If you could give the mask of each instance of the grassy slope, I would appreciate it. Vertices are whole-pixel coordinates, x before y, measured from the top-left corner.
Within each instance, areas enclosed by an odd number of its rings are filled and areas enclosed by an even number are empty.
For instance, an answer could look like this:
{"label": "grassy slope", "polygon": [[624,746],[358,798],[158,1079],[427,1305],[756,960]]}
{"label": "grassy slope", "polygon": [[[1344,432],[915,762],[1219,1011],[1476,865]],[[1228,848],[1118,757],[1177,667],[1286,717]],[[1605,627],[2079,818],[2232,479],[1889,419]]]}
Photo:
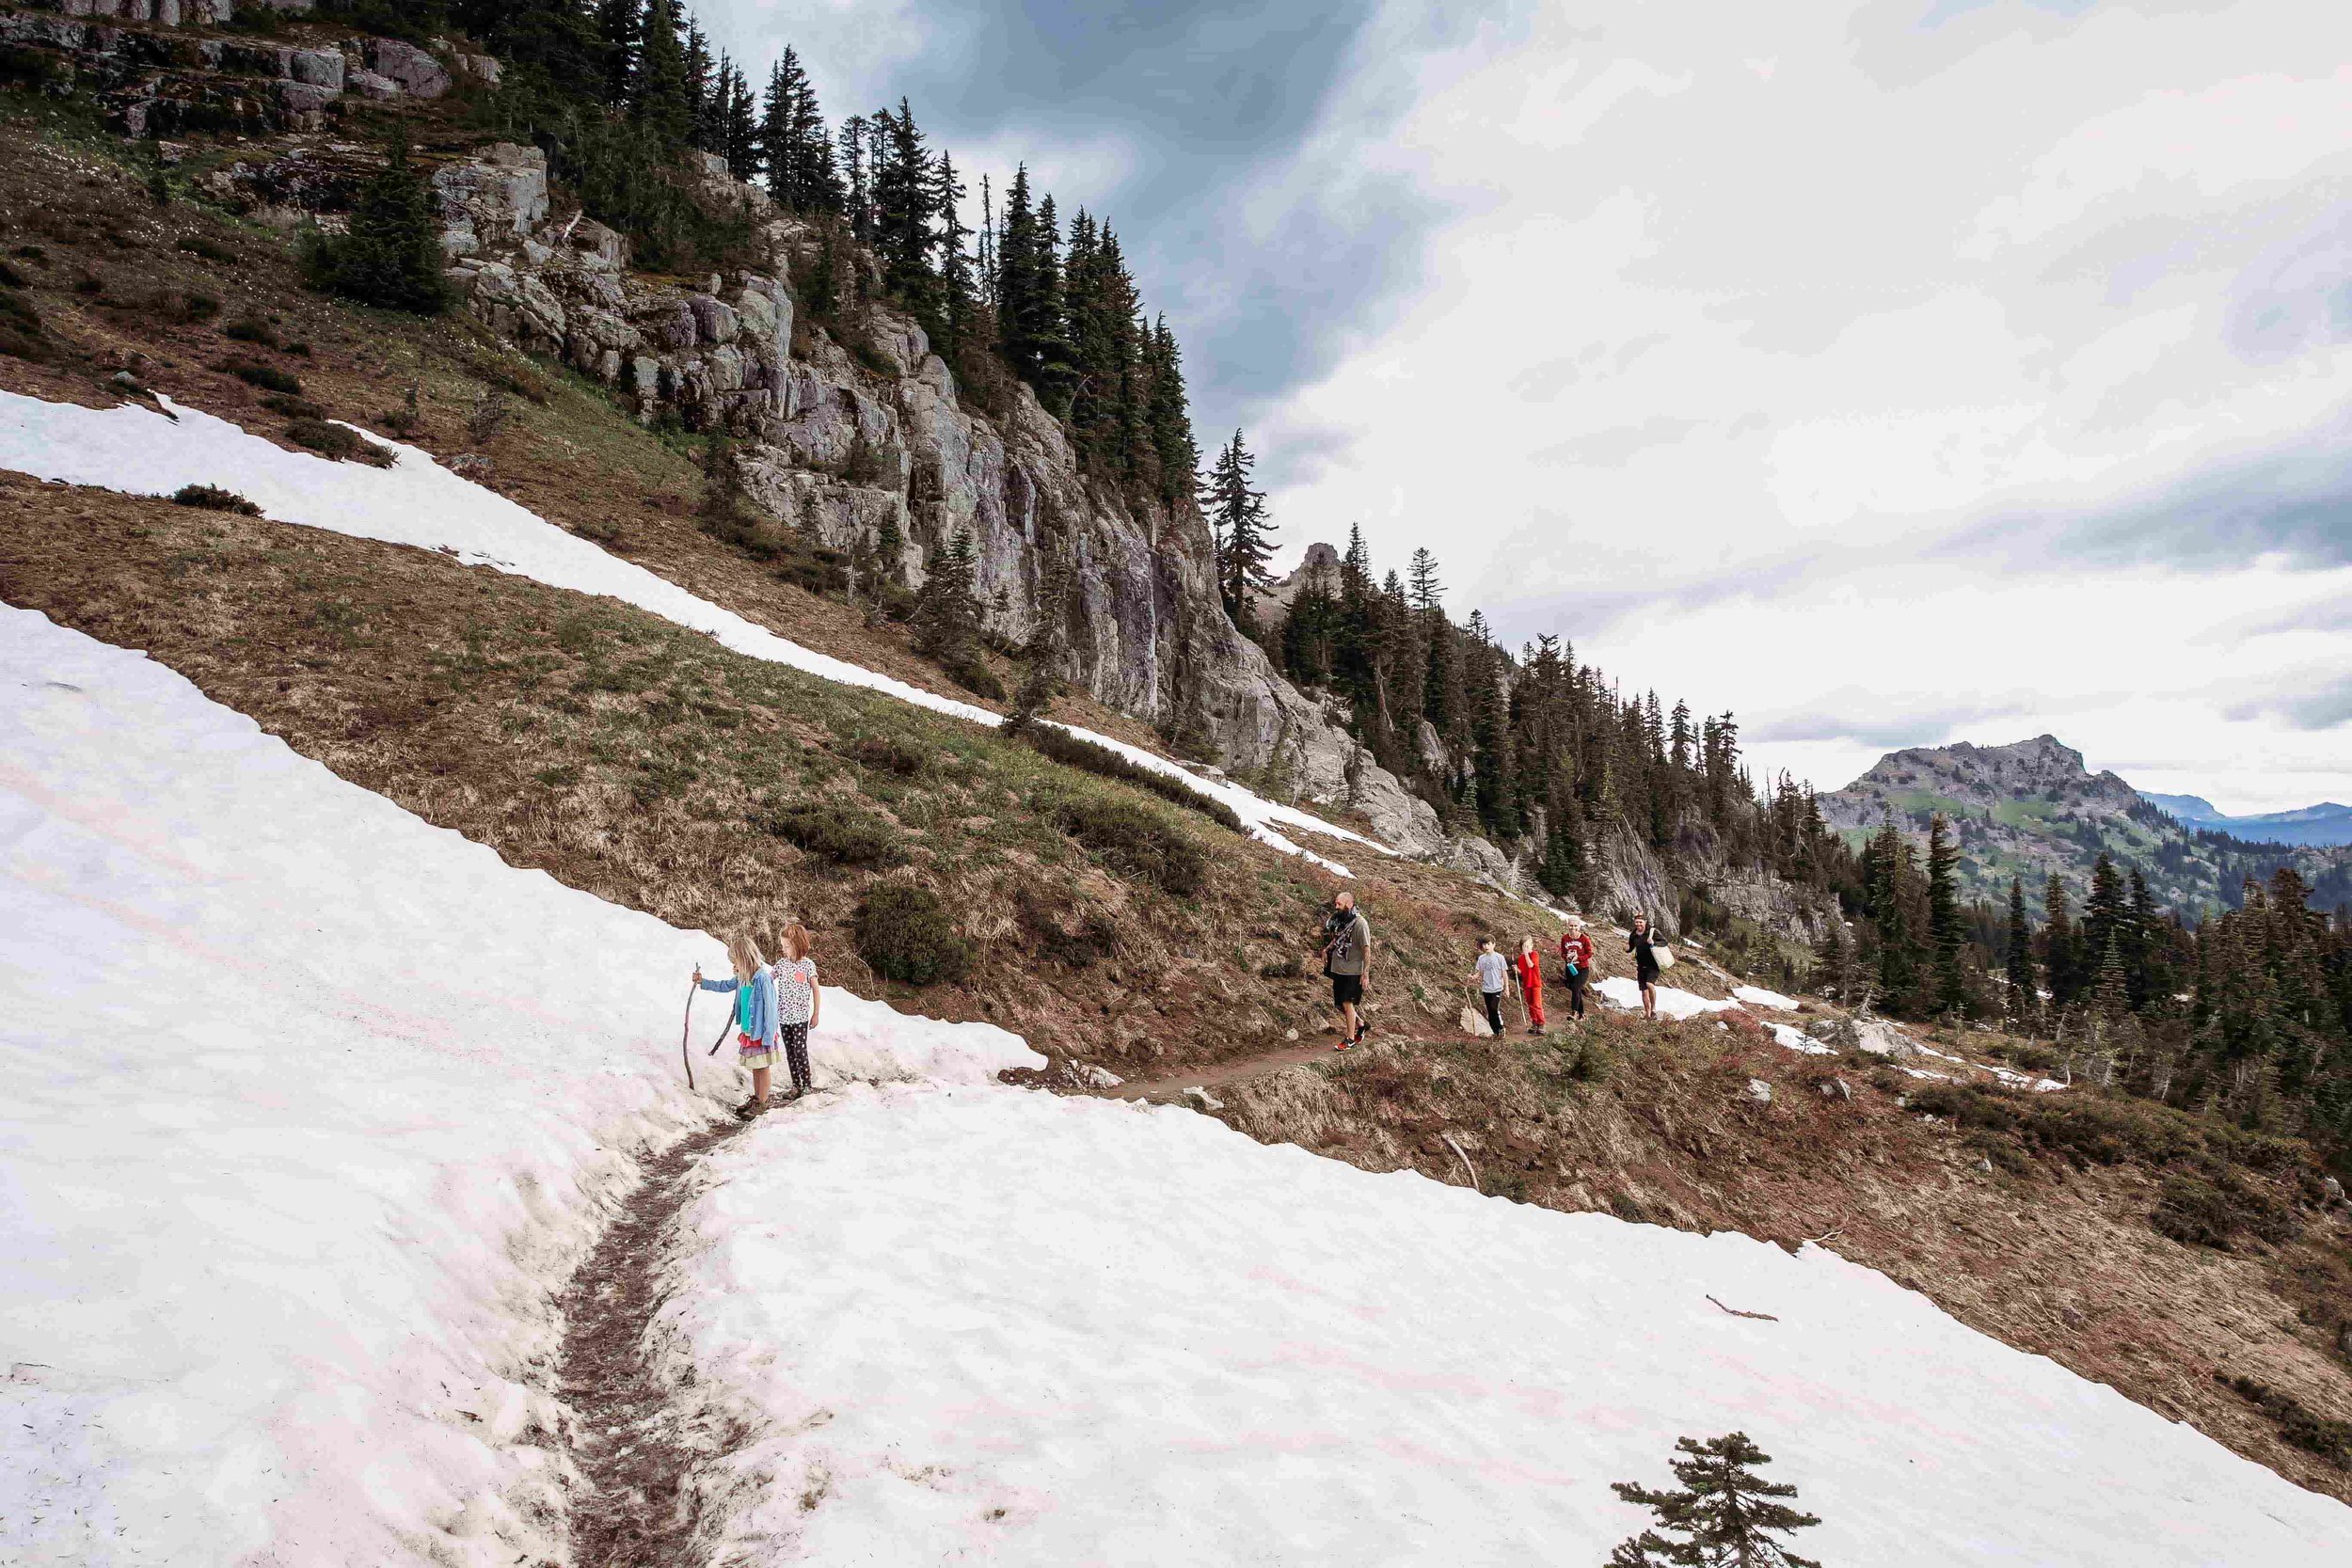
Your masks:
{"label": "grassy slope", "polygon": [[[1056,767],[986,732],[738,657],[648,616],[417,552],[168,504],[0,477],[0,597],[152,655],[346,776],[569,883],[691,927],[771,928],[789,913],[811,922],[828,974],[939,1016],[993,1018],[1055,1052],[1163,1077],[1312,1037],[1325,1015],[1312,979],[1283,976],[1333,879],[1132,790]],[[1492,1191],[1549,1205],[1793,1239],[1839,1227],[1838,1249],[1912,1281],[1968,1321],[2185,1418],[2284,1474],[2346,1496],[2344,1473],[2280,1441],[2277,1424],[2211,1381],[2217,1369],[2251,1375],[2326,1415],[2352,1418],[2352,1382],[2325,1347],[2347,1289],[2342,1221],[2307,1213],[2297,1240],[2191,1252],[2148,1229],[2151,1196],[2172,1155],[2078,1164],[2013,1132],[1963,1132],[1901,1109],[1909,1079],[1787,1055],[1750,1028],[1597,1022],[1568,1047],[1470,1044],[1449,1033],[1473,935],[1537,925],[1533,911],[1436,868],[1350,854],[1383,943],[1374,1052],[1219,1086],[1240,1126],[1369,1165],[1461,1180],[1451,1131]],[[496,484],[546,515],[808,644],[945,690],[898,633],[803,593],[690,525],[698,481],[688,450],[631,425],[596,388],[511,358],[461,319],[425,325],[332,304],[300,291],[281,238],[183,204],[157,212],[108,147],[34,140],[21,124],[0,134],[0,203],[11,232],[48,255],[16,261],[50,327],[51,364],[0,358],[0,385],[49,398],[112,403],[106,374],[123,366],[177,398],[267,432],[285,422],[220,365],[244,353],[290,372],[330,414],[377,425],[413,383],[426,449],[488,454]],[[980,955],[968,983],[921,990],[876,982],[852,955],[846,926],[866,888],[881,877],[921,880],[944,892]],[[1063,834],[1046,810],[1064,792],[1127,801],[1213,849],[1208,886],[1176,899]],[[765,831],[780,804],[840,801],[888,825],[908,862],[888,869],[844,866]],[[466,418],[494,383],[530,388],[498,436],[473,443]],[[309,355],[230,343],[218,327],[253,315]],[[1061,715],[1146,740],[1140,726],[1077,704]],[[1750,1074],[1779,1086],[1769,1110],[1740,1101]],[[211,319],[185,319],[189,293],[223,301]],[[1826,1101],[1813,1085],[1842,1075],[1856,1098]],[[888,765],[893,749],[932,759],[911,776]],[[1694,965],[1676,979],[1718,990]],[[2291,1182],[2260,1175],[2292,1207]]]}
{"label": "grassy slope", "polygon": [[[1121,1073],[1269,1049],[1325,1023],[1318,982],[1294,972],[1336,879],[1138,790],[1062,767],[981,728],[740,656],[616,601],[587,599],[426,552],[136,498],[0,477],[0,596],[116,643],[143,648],[343,775],[563,880],[691,927],[768,931],[792,915],[818,931],[819,962],[868,993],[907,995],[864,970],[847,934],[866,887],[882,876],[923,881],[946,897],[979,955],[968,982],[924,991],[924,1012],[1004,1022],[1047,1051],[1105,1062]],[[1434,867],[1361,853],[1352,856],[1384,950],[1378,988],[1382,1022],[1453,1018],[1473,931],[1527,927],[1538,912]],[[1054,801],[1071,795],[1122,801],[1210,852],[1208,887],[1176,897],[1057,827]],[[766,825],[781,810],[833,802],[883,827],[905,864],[846,865],[779,838]]]}

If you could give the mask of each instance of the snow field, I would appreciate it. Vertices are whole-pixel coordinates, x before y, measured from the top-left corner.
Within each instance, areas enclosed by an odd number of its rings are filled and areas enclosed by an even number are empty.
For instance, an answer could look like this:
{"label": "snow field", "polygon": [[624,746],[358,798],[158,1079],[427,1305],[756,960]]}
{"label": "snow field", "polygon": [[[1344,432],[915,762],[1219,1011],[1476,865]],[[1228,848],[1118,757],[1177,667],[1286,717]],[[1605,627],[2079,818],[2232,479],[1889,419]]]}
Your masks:
{"label": "snow field", "polygon": [[[784,664],[826,680],[877,690],[927,709],[993,727],[1000,716],[794,643],[544,520],[519,504],[438,466],[427,451],[349,427],[399,458],[389,469],[289,451],[216,417],[165,402],[176,419],[135,403],[98,410],[0,391],[0,467],[47,479],[141,495],[168,495],[186,483],[210,483],[232,490],[262,507],[268,517],[358,537],[430,548],[562,589],[611,596],[711,637],[736,653]],[[1388,852],[1375,841],[1257,795],[1227,780],[1203,778],[1139,747],[1072,726],[1061,727],[1232,807],[1254,837],[1347,877],[1348,868],[1301,847],[1279,829],[1305,830]]]}
{"label": "snow field", "polygon": [[[1738,1002],[1705,998],[1677,988],[1661,984],[1653,987],[1659,1017],[1677,1021],[1739,1009]],[[1606,1003],[1622,1010],[1639,1011],[1642,1006],[1639,985],[1629,976],[1608,976],[1597,981],[1590,989]]]}
{"label": "snow field", "polygon": [[1406,1173],[1380,1176],[1247,1137],[1183,1110],[987,1088],[861,1085],[764,1121],[715,1157],[722,1179],[686,1214],[696,1234],[667,1313],[702,1377],[767,1424],[730,1461],[744,1481],[731,1547],[755,1562],[1594,1564],[1646,1517],[1613,1497],[1610,1481],[1663,1481],[1674,1438],[1745,1429],[1824,1521],[1798,1548],[1832,1564],[2318,1567],[2352,1543],[2352,1513],[2062,1369],[1965,1329],[1918,1295],[1832,1255],[1522,1207]]}
{"label": "snow field", "polygon": [[[0,605],[0,1233],[8,1238],[0,1302],[0,1562],[227,1564],[268,1549],[282,1562],[498,1564],[560,1555],[550,1531],[564,1461],[525,1438],[555,1419],[538,1372],[556,1346],[549,1304],[635,1170],[628,1152],[705,1122],[736,1074],[700,1055],[725,999],[706,996],[694,1016],[705,1098],[684,1092],[676,1042],[691,966],[724,962],[716,944],[525,872],[305,760],[161,666]],[[830,990],[814,1056],[822,1080],[853,1071],[973,1080],[1041,1059],[993,1026],[932,1024]]]}
{"label": "snow field", "polygon": [[1794,1000],[1765,989],[1750,985],[1733,985],[1730,994],[1734,999],[1745,1005],[1792,1012],[1798,1006]]}

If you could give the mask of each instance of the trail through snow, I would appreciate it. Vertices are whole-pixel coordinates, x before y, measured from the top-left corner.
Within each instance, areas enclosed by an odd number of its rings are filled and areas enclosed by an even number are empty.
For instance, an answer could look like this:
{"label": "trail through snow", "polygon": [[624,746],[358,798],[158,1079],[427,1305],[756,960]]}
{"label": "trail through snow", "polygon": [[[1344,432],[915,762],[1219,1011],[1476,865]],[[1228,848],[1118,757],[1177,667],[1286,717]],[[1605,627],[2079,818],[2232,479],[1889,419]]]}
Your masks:
{"label": "trail through snow", "polygon": [[[524,871],[303,759],[166,668],[0,605],[0,1562],[212,1564],[272,1546],[285,1563],[421,1561],[428,1541],[451,1561],[510,1568],[519,1551],[554,1557],[564,1488],[547,1436],[561,1424],[545,1378],[560,1328],[548,1306],[636,1174],[636,1151],[674,1140],[715,1114],[678,1079],[676,1031],[689,970],[720,958],[714,942]],[[835,991],[816,1061],[820,1083],[852,1072],[977,1082],[1043,1059],[994,1026],[937,1024]]]}
{"label": "trail through snow", "polygon": [[[1883,1277],[1825,1254],[1553,1212],[1263,1146],[1192,1113],[1004,1087],[993,1069],[1041,1060],[1002,1030],[914,1019],[835,991],[815,1046],[822,1094],[725,1142],[661,1259],[656,1371],[718,1408],[709,1519],[748,1562],[1541,1563],[1596,1561],[1638,1522],[1607,1482],[1661,1479],[1674,1436],[1746,1429],[1827,1522],[1802,1545],[1832,1563],[2312,1567],[2343,1561],[2352,1513],[2105,1389],[1968,1330]],[[710,1122],[675,1076],[679,989],[709,942],[517,870],[299,758],[167,671],[14,610],[0,613],[0,1211],[12,1251],[0,1293],[0,1560],[36,1563],[496,1563],[560,1556],[568,1489],[549,1378],[560,1329],[548,1304],[632,1178],[635,1148]]]}
{"label": "trail through snow", "polygon": [[[172,417],[135,403],[102,410],[0,392],[0,467],[45,479],[141,495],[168,495],[188,483],[229,488],[260,506],[268,517],[363,538],[431,548],[559,588],[611,596],[709,636],[735,652],[789,666],[823,679],[872,689],[945,715],[993,726],[1001,716],[797,644],[541,518],[517,503],[441,467],[426,451],[350,427],[399,457],[389,469],[290,451],[217,417],[165,402]],[[1231,807],[1255,837],[1347,877],[1348,868],[1296,843],[1282,829],[1311,832],[1388,853],[1377,842],[1221,779],[1204,778],[1140,747],[1073,726],[1060,726]]]}

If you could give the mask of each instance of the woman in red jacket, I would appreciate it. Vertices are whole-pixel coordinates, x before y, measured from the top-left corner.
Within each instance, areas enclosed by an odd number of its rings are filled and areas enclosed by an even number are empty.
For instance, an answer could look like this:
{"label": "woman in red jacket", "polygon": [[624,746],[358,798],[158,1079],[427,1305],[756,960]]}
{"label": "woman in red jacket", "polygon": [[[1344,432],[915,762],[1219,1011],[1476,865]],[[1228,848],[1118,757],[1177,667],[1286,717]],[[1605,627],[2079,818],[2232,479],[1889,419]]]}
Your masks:
{"label": "woman in red jacket", "polygon": [[1540,958],[1534,937],[1524,936],[1514,960],[1514,966],[1529,1018],[1529,1033],[1535,1036],[1543,1034],[1545,1020],[1542,1000],[1543,980]]}
{"label": "woman in red jacket", "polygon": [[1594,946],[1581,921],[1571,918],[1567,930],[1560,938],[1559,948],[1565,976],[1570,989],[1571,1019],[1581,1020],[1584,1015],[1584,992],[1590,977],[1594,958]]}

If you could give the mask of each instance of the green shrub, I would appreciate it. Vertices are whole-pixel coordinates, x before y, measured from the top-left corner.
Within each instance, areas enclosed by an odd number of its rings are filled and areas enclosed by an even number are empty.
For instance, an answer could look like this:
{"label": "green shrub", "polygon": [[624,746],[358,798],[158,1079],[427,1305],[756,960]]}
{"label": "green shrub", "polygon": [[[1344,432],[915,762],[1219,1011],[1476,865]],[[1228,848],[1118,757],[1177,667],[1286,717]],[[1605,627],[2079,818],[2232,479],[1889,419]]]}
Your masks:
{"label": "green shrub", "polygon": [[907,777],[918,776],[928,770],[931,761],[930,753],[888,736],[860,736],[843,748],[842,754],[867,769]]}
{"label": "green shrub", "polygon": [[237,258],[236,252],[225,245],[203,236],[183,237],[177,242],[175,249],[216,262],[226,263],[234,261]]}
{"label": "green shrub", "polygon": [[2272,1243],[2290,1239],[2298,1227],[2292,1212],[2219,1167],[2208,1167],[2203,1178],[2174,1173],[2164,1180],[2149,1223],[2157,1232],[2185,1244],[2229,1250],[2233,1240],[2243,1230]]}
{"label": "green shrub", "polygon": [[280,347],[280,340],[275,329],[262,321],[247,317],[230,323],[222,328],[224,336],[233,340],[274,349]]}
{"label": "green shrub", "polygon": [[328,418],[327,411],[324,406],[305,398],[272,393],[261,400],[264,407],[293,419],[323,421]]}
{"label": "green shrub", "polygon": [[367,304],[421,314],[437,314],[453,303],[453,292],[443,274],[435,198],[411,162],[404,136],[392,143],[386,167],[361,189],[344,235],[326,235],[311,230],[305,241],[304,266],[313,287]]}
{"label": "green shrub", "polygon": [[182,301],[181,313],[184,321],[193,322],[208,320],[219,312],[222,303],[218,297],[208,293],[191,290],[184,293]]}
{"label": "green shrub", "polygon": [[255,516],[262,515],[262,508],[232,491],[213,485],[193,483],[183,486],[171,496],[171,501],[180,505]]}
{"label": "green shrub", "polygon": [[30,300],[12,290],[0,287],[0,354],[28,360],[47,360],[51,354],[40,317]]}
{"label": "green shrub", "polygon": [[1195,789],[1182,780],[1135,763],[1120,753],[1053,724],[1036,722],[1020,728],[1019,737],[1051,760],[1139,787],[1207,816],[1236,832],[1244,832],[1243,824],[1230,806]]}
{"label": "green shrub", "polygon": [[1007,694],[1002,683],[991,668],[976,654],[967,652],[959,657],[951,657],[942,660],[942,668],[957,684],[984,700],[1002,701]]}
{"label": "green shrub", "polygon": [[288,437],[300,445],[340,461],[358,461],[380,467],[391,467],[392,454],[359,436],[344,426],[315,418],[295,418],[289,423],[286,432]]}
{"label": "green shrub", "polygon": [[930,890],[899,882],[882,882],[871,889],[858,910],[852,936],[859,954],[878,974],[914,985],[959,981],[968,973],[972,956],[970,943],[959,934],[942,901]]}
{"label": "green shrub", "polygon": [[809,852],[845,865],[879,868],[900,863],[906,858],[898,831],[884,819],[851,806],[834,802],[801,802],[767,813],[761,824],[770,832]]}
{"label": "green shrub", "polygon": [[2312,1412],[2291,1395],[2267,1386],[2252,1379],[2215,1371],[2216,1381],[2256,1406],[2279,1425],[2280,1437],[2289,1444],[2323,1457],[2340,1468],[2352,1468],[2352,1423],[2325,1418]]}
{"label": "green shrub", "polygon": [[284,394],[299,394],[303,385],[294,375],[261,362],[244,358],[228,360],[222,367],[227,372],[255,388]]}
{"label": "green shrub", "polygon": [[1048,809],[1057,825],[1120,874],[1149,882],[1174,896],[1187,896],[1199,891],[1206,879],[1208,858],[1200,846],[1155,812],[1131,801],[1072,794],[1053,799]]}

